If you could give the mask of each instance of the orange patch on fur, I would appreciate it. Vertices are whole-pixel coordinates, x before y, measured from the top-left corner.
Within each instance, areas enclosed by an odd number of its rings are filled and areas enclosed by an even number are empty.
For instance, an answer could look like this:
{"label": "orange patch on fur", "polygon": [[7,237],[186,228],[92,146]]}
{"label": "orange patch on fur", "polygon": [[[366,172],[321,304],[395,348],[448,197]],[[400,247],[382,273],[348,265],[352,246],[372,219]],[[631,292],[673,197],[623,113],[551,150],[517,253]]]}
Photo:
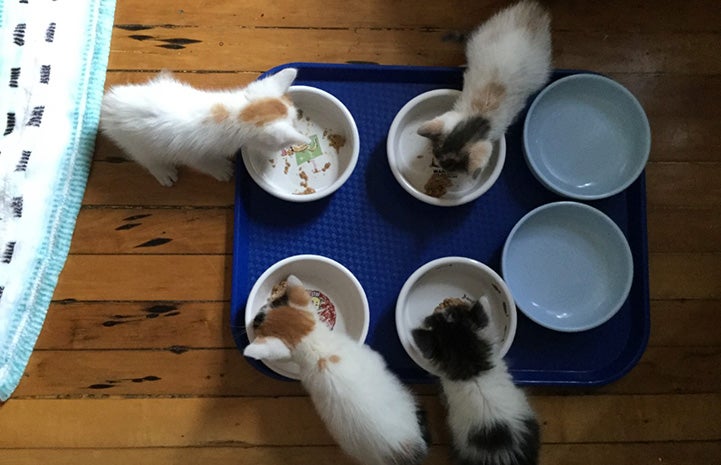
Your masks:
{"label": "orange patch on fur", "polygon": [[337,355],[333,355],[329,357],[329,361],[333,363],[339,363],[340,361],[340,357]]}
{"label": "orange patch on fur", "polygon": [[486,85],[472,101],[471,105],[473,110],[478,113],[484,114],[488,112],[493,111],[499,108],[502,100],[506,94],[506,89],[503,84],[493,81]]}
{"label": "orange patch on fur", "polygon": [[262,337],[276,337],[282,340],[287,345],[292,348],[296,346],[302,339],[314,329],[315,325],[314,316],[307,311],[296,309],[286,306],[271,309],[266,315],[262,323],[255,331],[256,335]]}
{"label": "orange patch on fur", "polygon": [[286,290],[289,302],[289,303],[297,307],[305,308],[309,304],[311,299],[309,294],[304,288],[300,287],[291,287]]}
{"label": "orange patch on fur", "polygon": [[424,123],[420,126],[418,130],[418,134],[425,137],[429,137],[436,136],[442,133],[444,126],[443,122],[439,119],[435,119]]}
{"label": "orange patch on fur", "polygon": [[287,115],[288,111],[288,107],[281,99],[275,98],[263,98],[249,104],[240,112],[239,117],[242,121],[254,124],[257,126],[262,126]]}
{"label": "orange patch on fur", "polygon": [[320,358],[317,363],[317,366],[320,372],[326,369],[327,367],[327,360],[324,358]]}
{"label": "orange patch on fur", "polygon": [[216,123],[220,123],[225,120],[229,117],[229,111],[224,105],[220,103],[215,103],[211,108],[211,115],[213,119]]}

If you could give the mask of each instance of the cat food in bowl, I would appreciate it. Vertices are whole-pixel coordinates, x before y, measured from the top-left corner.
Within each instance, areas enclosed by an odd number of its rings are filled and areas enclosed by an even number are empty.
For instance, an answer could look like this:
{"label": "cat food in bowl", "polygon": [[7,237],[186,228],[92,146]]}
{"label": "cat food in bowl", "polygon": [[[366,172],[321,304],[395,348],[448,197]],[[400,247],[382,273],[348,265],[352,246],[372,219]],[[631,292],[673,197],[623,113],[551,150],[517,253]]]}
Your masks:
{"label": "cat food in bowl", "polygon": [[473,201],[489,190],[498,178],[504,165],[506,150],[505,137],[493,144],[493,150],[487,166],[474,176],[461,172],[447,172],[437,165],[432,153],[432,146],[429,139],[418,134],[417,131],[422,124],[451,109],[462,92],[452,89],[437,89],[419,95],[407,102],[396,115],[390,127],[387,140],[387,156],[392,173],[402,188],[414,197],[428,204],[440,206],[457,206]]}
{"label": "cat food in bowl", "polygon": [[257,149],[247,148],[243,150],[242,160],[251,178],[265,191],[279,198],[294,202],[304,202],[316,200],[332,194],[350,177],[358,161],[360,144],[358,130],[353,116],[341,101],[331,94],[323,90],[307,86],[291,86],[288,93],[298,111],[299,120],[297,130],[310,139],[309,144],[293,145],[273,153],[260,153]]}
{"label": "cat food in bowl", "polygon": [[591,74],[576,74],[555,81],[540,92],[531,105],[525,120],[523,135],[524,154],[529,167],[537,179],[552,192],[571,198],[585,200],[605,198],[623,191],[641,174],[649,158],[651,137],[649,124],[645,112],[633,94],[620,84],[603,76]]}
{"label": "cat food in bowl", "polygon": [[505,355],[511,347],[516,331],[516,308],[509,290],[501,277],[487,265],[466,257],[443,257],[429,262],[419,268],[407,279],[398,296],[395,315],[397,332],[402,345],[412,360],[423,369],[432,374],[438,374],[430,362],[422,356],[412,337],[412,330],[422,326],[424,319],[445,306],[466,302],[470,305],[479,299],[489,317],[490,323],[494,328],[501,356]]}
{"label": "cat food in bowl", "polygon": [[[245,325],[249,341],[253,342],[254,336],[252,324],[256,315],[264,306],[268,305],[284,293],[283,287],[285,279],[291,274],[297,276],[303,283],[310,294],[312,303],[316,310],[320,322],[325,324],[334,331],[344,332],[360,343],[364,343],[369,327],[369,305],[364,291],[360,283],[350,271],[339,263],[329,258],[317,255],[295,255],[282,260],[272,265],[257,279],[248,296],[245,311]],[[262,362],[276,373],[291,379],[299,379],[299,368],[294,362],[288,361],[266,360]]]}
{"label": "cat food in bowl", "polygon": [[575,201],[547,203],[533,210],[520,219],[509,234],[502,252],[502,272],[520,310],[533,321],[547,328],[565,332],[576,332],[591,329],[607,321],[622,307],[630,292],[633,275],[633,260],[630,248],[622,231],[607,215],[592,207]]}

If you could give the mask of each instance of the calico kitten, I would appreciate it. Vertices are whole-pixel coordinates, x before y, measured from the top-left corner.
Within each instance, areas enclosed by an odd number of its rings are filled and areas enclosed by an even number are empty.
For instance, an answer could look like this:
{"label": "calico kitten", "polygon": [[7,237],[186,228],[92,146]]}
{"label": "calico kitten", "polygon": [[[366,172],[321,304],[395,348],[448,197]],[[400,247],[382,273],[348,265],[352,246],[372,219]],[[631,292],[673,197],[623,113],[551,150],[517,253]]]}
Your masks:
{"label": "calico kitten", "polygon": [[217,91],[199,90],[177,80],[168,72],[163,72],[145,84],[115,86],[109,89],[103,99],[100,124],[101,130],[133,159],[147,169],[164,186],[171,186],[177,179],[177,165],[187,165],[222,181],[228,181],[234,172],[232,158],[240,147],[250,144],[273,150],[296,144],[306,143],[310,140],[296,130],[297,112],[292,103],[285,94],[297,75],[297,70],[288,67],[265,79],[256,81],[243,88]]}
{"label": "calico kitten", "polygon": [[447,171],[466,172],[476,177],[489,162],[493,147],[492,143],[501,137],[524,106],[529,96],[545,84],[551,74],[551,50],[550,15],[535,1],[522,1],[500,12],[478,27],[471,35],[466,46],[467,68],[465,72],[462,94],[453,109],[434,119],[423,123],[418,130],[418,134],[431,139],[434,156],[439,165]]}
{"label": "calico kitten", "polygon": [[381,355],[343,333],[331,331],[318,317],[312,306],[310,296],[299,279],[291,275],[286,281],[286,290],[284,296],[273,296],[271,304],[256,315],[253,324],[255,339],[244,349],[244,355],[258,359],[291,359],[300,366],[300,381],[310,395],[316,409],[330,433],[344,451],[363,465],[416,465],[421,463],[427,455],[429,439],[424,412],[418,407],[412,395],[388,369]]}
{"label": "calico kitten", "polygon": [[486,298],[472,304],[458,303],[435,312],[425,319],[422,327],[412,330],[413,339],[424,357],[430,360],[440,373],[440,378],[448,413],[448,423],[452,438],[452,450],[454,461],[457,465],[526,465],[537,464],[540,444],[538,422],[522,390],[515,386],[505,363],[499,354],[499,339],[483,306],[489,304]]}

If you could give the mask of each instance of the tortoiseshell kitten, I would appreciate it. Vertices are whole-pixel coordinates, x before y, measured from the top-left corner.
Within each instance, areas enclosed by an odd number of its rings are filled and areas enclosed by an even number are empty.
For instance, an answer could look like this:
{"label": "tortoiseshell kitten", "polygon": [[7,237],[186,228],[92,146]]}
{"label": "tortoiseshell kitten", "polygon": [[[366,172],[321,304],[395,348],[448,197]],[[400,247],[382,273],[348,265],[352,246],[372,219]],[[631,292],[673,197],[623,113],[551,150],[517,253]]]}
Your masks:
{"label": "tortoiseshell kitten", "polygon": [[412,331],[413,338],[420,351],[438,369],[448,412],[447,420],[452,437],[452,453],[455,465],[526,465],[537,464],[540,445],[539,425],[523,391],[515,386],[505,363],[499,353],[498,338],[483,305],[488,305],[486,298],[471,304],[456,304],[435,312],[424,320],[423,326]]}

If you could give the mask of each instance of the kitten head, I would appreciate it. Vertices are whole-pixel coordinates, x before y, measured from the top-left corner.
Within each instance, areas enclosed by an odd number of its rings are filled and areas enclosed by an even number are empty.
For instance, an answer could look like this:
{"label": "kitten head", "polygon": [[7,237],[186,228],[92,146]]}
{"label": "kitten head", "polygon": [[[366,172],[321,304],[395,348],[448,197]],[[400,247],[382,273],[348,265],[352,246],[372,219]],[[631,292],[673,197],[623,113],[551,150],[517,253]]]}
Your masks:
{"label": "kitten head", "polygon": [[421,125],[416,133],[431,140],[434,158],[441,168],[450,172],[465,172],[476,178],[486,166],[490,160],[493,148],[492,143],[486,139],[490,129],[490,122],[482,116],[465,116],[460,112],[452,110]]}
{"label": "kitten head", "polygon": [[489,318],[480,301],[476,301],[472,304],[453,304],[440,311],[436,311],[425,319],[422,326],[413,330],[412,335],[416,345],[424,357],[430,361],[447,378],[453,380],[465,380],[473,378],[494,367],[493,360],[494,347],[488,335],[489,325]]}
{"label": "kitten head", "polygon": [[293,68],[286,68],[273,75],[249,84],[243,91],[249,103],[240,111],[239,119],[252,129],[246,144],[251,144],[265,150],[272,151],[278,150],[291,145],[309,143],[310,140],[296,129],[298,121],[298,112],[287,93],[297,74],[297,70]]}
{"label": "kitten head", "polygon": [[255,339],[244,350],[244,355],[253,358],[271,360],[290,358],[292,350],[300,343],[302,339],[313,331],[317,322],[315,313],[310,310],[311,298],[301,281],[291,274],[286,281],[286,289],[284,294],[275,298],[269,305],[263,307],[256,315],[252,324],[255,335]]}

